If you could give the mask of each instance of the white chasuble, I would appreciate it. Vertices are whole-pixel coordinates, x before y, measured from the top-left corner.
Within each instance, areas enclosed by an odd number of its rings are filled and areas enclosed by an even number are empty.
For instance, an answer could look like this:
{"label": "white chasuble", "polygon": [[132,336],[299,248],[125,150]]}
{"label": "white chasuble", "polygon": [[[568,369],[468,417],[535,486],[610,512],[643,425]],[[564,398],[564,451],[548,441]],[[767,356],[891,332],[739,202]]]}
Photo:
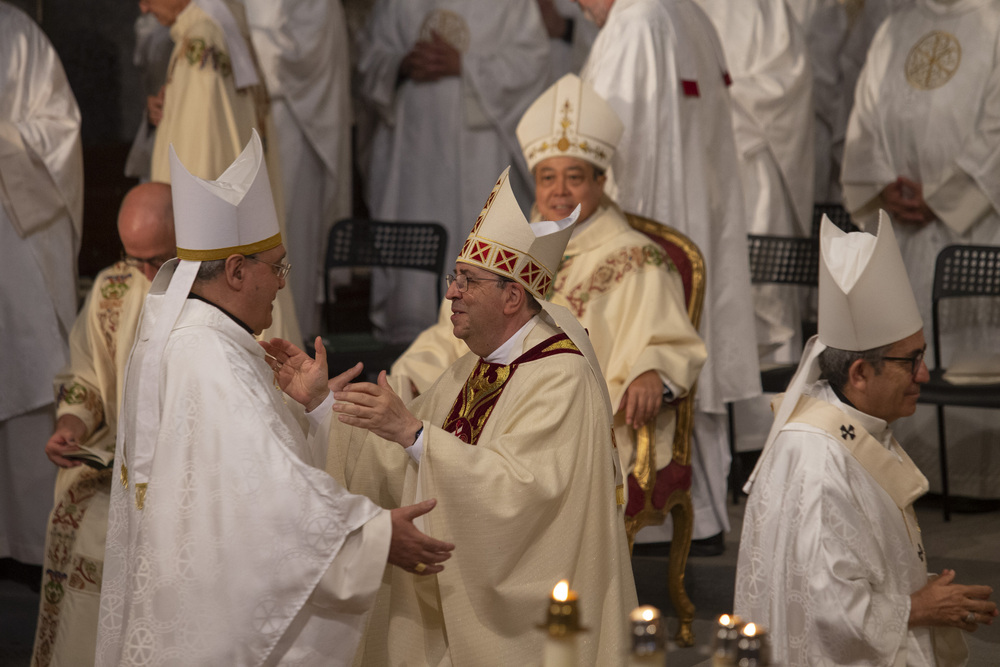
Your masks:
{"label": "white chasuble", "polygon": [[276,664],[349,665],[384,568],[391,531],[387,514],[362,497],[351,495],[313,463],[327,438],[328,413],[307,438],[277,388],[261,347],[247,331],[214,306],[189,298],[168,339],[158,380],[161,386],[160,424],[145,492],[127,478],[138,418],[134,385],[148,346],[148,328],[156,322],[163,296],[149,295],[127,374],[112,485],[97,653],[97,665],[272,665]]}
{"label": "white chasuble", "polygon": [[959,629],[908,627],[910,595],[927,584],[926,559],[912,503],[927,490],[927,481],[894,439],[886,423],[841,403],[825,381],[814,385],[801,401],[758,469],[758,475],[747,503],[737,569],[735,614],[769,628],[774,663],[792,665],[864,665],[923,666],[964,664],[966,649]]}
{"label": "white chasuble", "polygon": [[244,0],[254,46],[270,98],[272,115],[279,142],[287,234],[285,241],[289,261],[294,267],[296,309],[304,336],[313,336],[320,331],[318,297],[321,293],[323,262],[328,231],[335,221],[350,217],[352,211],[350,61],[350,44],[342,3],[328,0]]}
{"label": "white chasuble", "polygon": [[[433,537],[454,543],[457,548],[441,574],[421,578],[396,568],[389,572],[368,628],[362,664],[489,665],[535,665],[541,657],[544,634],[535,627],[544,620],[546,602],[555,583],[565,577],[579,594],[582,622],[592,630],[580,636],[579,665],[617,665],[625,651],[625,617],[637,601],[624,531],[623,506],[617,503],[613,446],[604,395],[583,355],[566,351],[523,363],[512,372],[473,446],[442,428],[481,359],[471,352],[450,367],[429,389],[407,406],[423,423],[423,452],[418,465],[402,448],[359,429],[332,428],[328,468],[335,477],[345,476],[349,490],[364,493],[384,507],[404,505],[426,498],[437,498],[437,507],[422,518],[425,531]],[[517,357],[559,333],[544,314],[527,335]]]}
{"label": "white chasuble", "polygon": [[12,557],[25,563],[38,564],[43,560],[44,529],[55,469],[41,452],[52,431],[53,397],[50,380],[67,361],[67,336],[76,314],[77,256],[81,240],[83,197],[83,163],[80,136],[80,112],[58,56],[43,32],[24,12],[7,3],[0,3],[0,276],[0,339],[6,344],[0,367],[4,387],[0,394],[0,485],[5,490],[0,505],[0,557]]}
{"label": "white chasuble", "polygon": [[[925,201],[939,218],[920,228],[894,222],[894,230],[926,330],[930,332],[932,283],[936,257],[943,247],[954,244],[1000,245],[1000,127],[991,120],[1000,112],[1000,4],[992,0],[960,0],[950,4],[922,0],[891,15],[877,32],[857,86],[855,106],[848,128],[843,177],[845,203],[860,225],[871,221],[870,210],[878,206],[880,190],[901,175],[922,184]],[[1000,464],[994,455],[996,414],[988,410],[948,408],[948,442],[951,453],[950,493],[972,497],[997,497],[1000,486]],[[1000,347],[1000,301],[970,298],[941,302],[942,363],[947,367],[960,354]],[[935,409],[919,405],[916,414],[895,428],[913,458],[931,480],[932,489],[939,489]],[[929,335],[927,358],[933,363],[932,342]]]}
{"label": "white chasuble", "polygon": [[[372,218],[381,220],[439,222],[449,233],[445,263],[449,267],[457,256],[496,178],[508,165],[513,165],[510,182],[519,201],[530,201],[532,181],[513,130],[530,103],[542,93],[547,84],[549,43],[535,0],[380,0],[373,8],[358,63],[362,95],[378,119],[372,140],[366,197]],[[423,272],[376,272],[373,278],[372,321],[388,341],[408,342],[433,322],[437,305],[434,278]],[[435,32],[461,52],[461,74],[425,83],[399,77],[400,62],[419,40],[429,41]]]}
{"label": "white chasuble", "polygon": [[724,413],[726,402],[753,397],[760,393],[759,370],[754,337],[746,335],[754,326],[746,240],[747,226],[734,137],[725,61],[717,35],[707,16],[690,0],[616,0],[598,36],[581,76],[610,104],[626,126],[612,163],[613,183],[609,192],[622,208],[676,228],[691,238],[706,257],[707,291],[700,330],[708,348],[708,358],[700,379],[696,401],[701,412]]}

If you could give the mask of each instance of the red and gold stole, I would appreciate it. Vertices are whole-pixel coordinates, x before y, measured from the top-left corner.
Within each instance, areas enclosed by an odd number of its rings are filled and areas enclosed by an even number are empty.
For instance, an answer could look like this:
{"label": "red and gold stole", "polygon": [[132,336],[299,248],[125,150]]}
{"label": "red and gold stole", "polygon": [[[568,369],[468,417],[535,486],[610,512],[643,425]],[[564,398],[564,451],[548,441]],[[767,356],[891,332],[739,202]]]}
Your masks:
{"label": "red and gold stole", "polygon": [[567,353],[583,355],[566,334],[561,333],[551,337],[527,351],[508,365],[494,364],[480,359],[464,385],[443,425],[443,429],[453,434],[464,442],[476,446],[479,435],[487,422],[505,387],[521,364],[539,360],[556,354]]}

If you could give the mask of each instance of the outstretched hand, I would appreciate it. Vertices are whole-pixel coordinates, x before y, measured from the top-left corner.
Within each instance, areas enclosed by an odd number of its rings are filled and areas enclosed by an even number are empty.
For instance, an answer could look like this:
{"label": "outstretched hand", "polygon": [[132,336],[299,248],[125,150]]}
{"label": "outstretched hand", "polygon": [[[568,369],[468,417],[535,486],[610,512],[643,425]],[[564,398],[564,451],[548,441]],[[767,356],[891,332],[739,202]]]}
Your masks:
{"label": "outstretched hand", "polygon": [[365,382],[345,385],[342,391],[335,391],[334,396],[337,402],[333,407],[334,412],[339,413],[339,420],[349,425],[366,429],[387,440],[398,443],[405,448],[412,445],[422,424],[406,407],[403,401],[389,386],[385,371],[380,371],[377,385]]}
{"label": "outstretched hand", "polygon": [[911,595],[910,626],[953,626],[972,632],[976,630],[979,624],[991,625],[998,612],[997,605],[988,599],[992,593],[992,588],[984,585],[960,585],[954,583],[956,575],[955,571],[946,569],[922,588]]}
{"label": "outstretched hand", "polygon": [[267,356],[267,362],[274,372],[277,384],[285,393],[304,406],[307,411],[314,409],[325,399],[329,391],[327,384],[328,376],[326,353],[321,338],[317,336],[315,340],[316,354],[315,359],[290,342],[279,338],[273,338],[269,341],[259,341]]}
{"label": "outstretched hand", "polygon": [[437,504],[434,498],[416,504],[391,510],[392,534],[388,558],[388,562],[409,572],[421,575],[435,574],[445,569],[440,564],[450,558],[454,545],[429,537],[417,529],[412,522],[415,518],[429,512]]}

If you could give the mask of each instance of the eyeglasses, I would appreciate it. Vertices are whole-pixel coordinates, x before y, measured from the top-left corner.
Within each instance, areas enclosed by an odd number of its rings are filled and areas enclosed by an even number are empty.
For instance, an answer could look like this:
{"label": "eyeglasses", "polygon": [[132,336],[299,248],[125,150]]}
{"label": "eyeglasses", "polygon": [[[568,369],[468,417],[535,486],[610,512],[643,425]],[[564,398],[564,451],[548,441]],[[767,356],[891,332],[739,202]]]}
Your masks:
{"label": "eyeglasses", "polygon": [[509,281],[509,279],[500,277],[494,278],[472,278],[462,274],[456,275],[449,274],[445,276],[445,283],[449,289],[454,283],[460,293],[465,293],[468,289],[469,283],[480,282],[495,282],[501,285]]}
{"label": "eyeglasses", "polygon": [[900,363],[906,363],[911,365],[911,375],[916,376],[924,359],[926,348],[925,348],[912,357],[892,357],[886,356],[882,357],[882,360]]}
{"label": "eyeglasses", "polygon": [[270,266],[278,278],[282,279],[286,278],[292,267],[290,264],[282,262],[283,263],[273,263],[264,261],[253,255],[247,255],[246,258],[250,260]]}
{"label": "eyeglasses", "polygon": [[157,271],[166,262],[174,258],[176,255],[165,255],[146,259],[135,257],[123,252],[120,259],[128,266],[132,268],[141,269],[144,264],[149,266]]}

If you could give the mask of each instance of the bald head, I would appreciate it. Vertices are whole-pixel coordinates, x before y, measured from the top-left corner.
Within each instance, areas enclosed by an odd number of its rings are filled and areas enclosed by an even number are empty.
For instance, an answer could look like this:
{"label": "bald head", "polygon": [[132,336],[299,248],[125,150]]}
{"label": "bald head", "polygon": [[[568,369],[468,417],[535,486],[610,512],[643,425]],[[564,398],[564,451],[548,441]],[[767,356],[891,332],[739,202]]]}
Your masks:
{"label": "bald head", "polygon": [[118,218],[118,233],[127,256],[144,261],[140,267],[143,274],[151,281],[162,262],[176,255],[176,247],[171,189],[169,185],[161,183],[145,183],[135,187],[128,192],[121,205]]}

